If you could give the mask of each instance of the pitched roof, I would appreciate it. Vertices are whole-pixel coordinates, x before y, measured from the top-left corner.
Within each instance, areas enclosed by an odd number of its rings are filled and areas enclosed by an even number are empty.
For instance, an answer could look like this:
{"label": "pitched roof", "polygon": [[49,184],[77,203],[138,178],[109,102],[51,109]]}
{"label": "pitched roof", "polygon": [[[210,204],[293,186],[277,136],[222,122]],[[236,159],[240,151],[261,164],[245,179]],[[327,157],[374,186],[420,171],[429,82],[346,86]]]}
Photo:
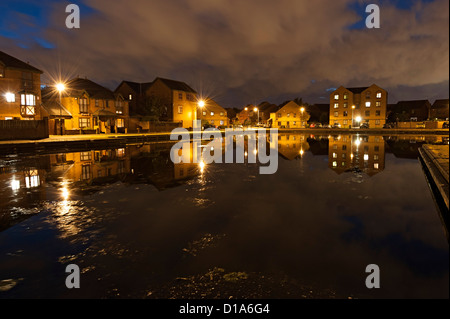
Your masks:
{"label": "pitched roof", "polygon": [[43,103],[41,104],[43,108],[48,114],[51,117],[55,117],[72,118],[72,115],[63,105],[59,103],[59,99],[54,97],[51,98],[43,100]]}
{"label": "pitched roof", "polygon": [[162,82],[172,90],[174,90],[192,93],[197,94],[197,92],[190,87],[190,86],[183,82],[172,80],[158,77],[153,81],[155,82],[158,80],[162,81]]}
{"label": "pitched roof", "polygon": [[0,64],[4,65],[7,68],[17,69],[21,70],[25,70],[42,74],[44,72],[32,66],[31,65],[20,60],[1,51],[0,52]]}
{"label": "pitched roof", "polygon": [[365,90],[369,88],[370,87],[357,87],[353,88],[346,88],[350,91],[355,94],[359,94]]}
{"label": "pitched roof", "polygon": [[432,108],[449,108],[449,99],[438,99],[440,100],[435,100],[435,101],[432,106]]}
{"label": "pitched roof", "polygon": [[403,101],[398,101],[396,105],[397,108],[419,108],[425,106],[423,105],[427,106],[430,104],[428,100],[407,100]]}
{"label": "pitched roof", "polygon": [[[122,81],[122,83],[117,87],[119,88],[122,84],[126,84],[134,91],[139,94],[141,94],[154,82],[147,82],[141,83],[129,81]],[[117,92],[117,89],[116,90]]]}
{"label": "pitched roof", "polygon": [[78,95],[81,91],[86,91],[91,98],[102,99],[109,99],[111,100],[116,99],[114,93],[110,90],[90,80],[86,79],[79,78],[75,78],[66,83],[67,90],[70,95]]}

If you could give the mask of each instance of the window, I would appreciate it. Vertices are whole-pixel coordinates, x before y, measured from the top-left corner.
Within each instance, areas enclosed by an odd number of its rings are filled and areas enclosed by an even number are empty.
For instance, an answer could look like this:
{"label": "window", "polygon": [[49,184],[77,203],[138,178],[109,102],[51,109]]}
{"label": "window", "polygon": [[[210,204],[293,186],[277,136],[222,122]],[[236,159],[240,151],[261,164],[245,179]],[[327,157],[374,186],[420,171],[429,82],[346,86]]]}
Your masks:
{"label": "window", "polygon": [[348,108],[348,102],[344,102],[343,105],[344,108]]}
{"label": "window", "polygon": [[376,112],[376,116],[380,116],[381,115],[381,111],[377,110]]}
{"label": "window", "polygon": [[220,120],[220,124],[221,126],[224,125],[224,121],[222,120]]}
{"label": "window", "polygon": [[220,112],[220,116],[223,116],[224,114],[224,112]]}
{"label": "window", "polygon": [[80,98],[79,101],[79,107],[80,113],[88,113],[88,102],[86,98]]}
{"label": "window", "polygon": [[381,92],[377,92],[376,94],[376,98],[379,99],[382,97],[382,93]]}
{"label": "window", "polygon": [[374,157],[375,162],[376,161],[379,160],[379,155],[375,154]]}
{"label": "window", "polygon": [[[343,114],[344,117],[347,117],[348,115],[348,111],[344,111]],[[344,124],[346,124],[345,122]]]}
{"label": "window", "polygon": [[342,149],[343,151],[347,150],[347,146],[346,145],[342,145]]}
{"label": "window", "polygon": [[345,99],[343,100],[348,100],[348,93],[344,93],[343,98]]}
{"label": "window", "polygon": [[374,163],[374,169],[379,169],[379,164],[378,163]]}
{"label": "window", "polygon": [[129,94],[129,100],[131,101],[133,97],[132,94]]}
{"label": "window", "polygon": [[287,117],[290,117],[290,113],[287,113]]}
{"label": "window", "polygon": [[15,94],[13,93],[9,93],[9,92],[5,94],[6,102],[10,103],[15,102]]}
{"label": "window", "polygon": [[90,161],[91,159],[91,152],[81,152],[80,155],[80,160],[83,161]]}
{"label": "window", "polygon": [[186,92],[186,99],[189,101],[193,101],[194,103],[195,100],[192,94],[187,94]]}
{"label": "window", "polygon": [[348,120],[343,120],[343,125],[347,125],[348,124]]}
{"label": "window", "polygon": [[335,117],[338,117],[339,114],[338,111],[335,111],[334,114]]}
{"label": "window", "polygon": [[337,162],[335,161],[333,161],[332,165],[334,166],[332,167],[337,167]]}
{"label": "window", "polygon": [[332,154],[333,158],[337,158],[337,153],[334,153]]}
{"label": "window", "polygon": [[206,116],[208,114],[206,113],[208,112],[204,111],[202,112],[203,116]]}
{"label": "window", "polygon": [[339,107],[339,103],[334,103],[334,108],[338,108]]}
{"label": "window", "polygon": [[183,112],[183,106],[179,105],[178,108],[178,114],[182,114]]}
{"label": "window", "polygon": [[342,153],[342,158],[345,159],[346,159],[346,153]]}
{"label": "window", "polygon": [[370,107],[371,106],[371,102],[369,101],[368,100],[365,104],[366,107]]}
{"label": "window", "polygon": [[334,97],[335,100],[339,100],[339,94],[335,94]]}
{"label": "window", "polygon": [[97,99],[95,99],[95,106],[98,107],[99,107],[99,100]]}
{"label": "window", "polygon": [[376,125],[380,125],[381,121],[380,123],[380,120],[376,120],[375,123]]}
{"label": "window", "polygon": [[90,127],[90,119],[88,118],[79,118],[79,128],[85,128]]}
{"label": "window", "polygon": [[81,178],[82,180],[86,180],[90,179],[90,165],[83,165],[82,168],[82,174]]}
{"label": "window", "polygon": [[296,113],[295,114],[294,112],[293,117],[296,118]]}
{"label": "window", "polygon": [[116,114],[123,114],[123,105],[121,100],[116,100],[115,103],[116,110]]}
{"label": "window", "polygon": [[379,152],[379,146],[374,146],[374,151]]}
{"label": "window", "polygon": [[370,116],[370,111],[365,111],[365,116],[368,117]]}
{"label": "window", "polygon": [[119,128],[123,128],[124,126],[124,119],[117,119],[116,122],[116,126]]}
{"label": "window", "polygon": [[338,145],[337,144],[333,144],[333,150],[337,150],[338,149]]}
{"label": "window", "polygon": [[376,107],[381,107],[381,102],[380,101],[376,101]]}
{"label": "window", "polygon": [[296,125],[296,121],[293,121],[293,125],[295,126]]}
{"label": "window", "polygon": [[210,114],[211,116],[215,116],[213,115],[215,114],[212,110]]}
{"label": "window", "polygon": [[21,94],[21,114],[24,116],[34,116],[35,114],[35,108],[36,102],[35,95],[31,94]]}
{"label": "window", "polygon": [[278,118],[283,116],[282,115],[281,113],[278,113]]}
{"label": "window", "polygon": [[364,161],[368,161],[369,159],[369,155],[368,154],[364,154],[363,159],[364,157]]}
{"label": "window", "polygon": [[33,86],[33,80],[32,73],[30,72],[22,72],[22,84],[23,88],[32,88]]}
{"label": "window", "polygon": [[[281,126],[281,122],[278,122],[278,126],[282,127]],[[281,136],[280,137],[281,139]]]}
{"label": "window", "polygon": [[372,92],[368,91],[366,93],[366,99],[370,99],[371,95],[371,93]]}
{"label": "window", "polygon": [[364,151],[367,152],[369,151],[369,146],[365,145],[364,147]]}
{"label": "window", "polygon": [[182,93],[178,93],[178,97],[180,101],[181,100],[183,99],[183,94]]}

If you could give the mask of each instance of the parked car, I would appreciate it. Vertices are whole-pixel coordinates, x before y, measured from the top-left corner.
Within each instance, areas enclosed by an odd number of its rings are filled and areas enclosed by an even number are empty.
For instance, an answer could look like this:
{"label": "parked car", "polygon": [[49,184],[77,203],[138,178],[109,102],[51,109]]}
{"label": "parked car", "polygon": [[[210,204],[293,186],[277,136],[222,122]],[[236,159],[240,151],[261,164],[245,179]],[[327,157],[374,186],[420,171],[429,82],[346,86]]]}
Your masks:
{"label": "parked car", "polygon": [[368,129],[369,128],[369,124],[365,122],[363,123],[361,123],[360,128],[363,129]]}
{"label": "parked car", "polygon": [[339,123],[334,123],[332,127],[333,128],[341,128],[341,124]]}
{"label": "parked car", "polygon": [[442,128],[449,128],[449,122],[444,122],[442,126]]}
{"label": "parked car", "polygon": [[310,126],[310,128],[321,128],[322,126],[322,124],[320,123],[311,123]]}
{"label": "parked car", "polygon": [[323,123],[322,128],[330,128],[330,125],[328,124],[324,124]]}

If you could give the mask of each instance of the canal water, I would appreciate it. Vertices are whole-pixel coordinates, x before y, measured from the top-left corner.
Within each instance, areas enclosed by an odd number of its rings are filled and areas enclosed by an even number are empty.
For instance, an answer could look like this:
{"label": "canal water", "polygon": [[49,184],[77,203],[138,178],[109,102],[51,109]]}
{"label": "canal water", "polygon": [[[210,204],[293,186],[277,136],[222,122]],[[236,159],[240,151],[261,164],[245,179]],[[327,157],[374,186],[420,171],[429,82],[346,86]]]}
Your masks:
{"label": "canal water", "polygon": [[[14,154],[0,156],[0,298],[449,298],[449,257],[448,234],[418,159],[418,148],[424,143],[447,144],[448,138],[440,136],[307,135],[290,134],[278,136],[278,171],[273,175],[260,175],[258,164],[173,164],[170,158],[171,143],[129,145],[125,148],[59,152],[38,155]],[[80,270],[80,289],[66,288],[66,266],[76,264]],[[379,266],[380,288],[368,289],[366,267],[372,264]],[[245,148],[245,157],[253,150]]]}

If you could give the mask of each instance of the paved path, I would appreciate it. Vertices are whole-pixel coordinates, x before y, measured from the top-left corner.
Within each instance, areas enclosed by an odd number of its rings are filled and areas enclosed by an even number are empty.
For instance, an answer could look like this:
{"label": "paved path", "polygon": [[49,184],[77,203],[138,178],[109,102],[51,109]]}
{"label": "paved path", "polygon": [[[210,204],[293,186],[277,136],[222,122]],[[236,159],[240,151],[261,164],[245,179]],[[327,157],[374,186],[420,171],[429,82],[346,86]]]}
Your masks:
{"label": "paved path", "polygon": [[419,151],[421,157],[426,169],[428,170],[435,185],[443,199],[447,207],[447,211],[449,208],[449,145],[430,145],[426,144]]}

